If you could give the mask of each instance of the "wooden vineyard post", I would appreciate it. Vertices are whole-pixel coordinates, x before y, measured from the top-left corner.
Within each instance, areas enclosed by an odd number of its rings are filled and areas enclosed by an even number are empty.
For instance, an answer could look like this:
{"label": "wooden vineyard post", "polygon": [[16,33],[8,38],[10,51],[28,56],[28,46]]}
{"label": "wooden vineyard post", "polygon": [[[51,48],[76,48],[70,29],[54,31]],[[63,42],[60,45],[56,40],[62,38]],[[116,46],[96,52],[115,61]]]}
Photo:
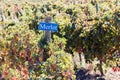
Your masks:
{"label": "wooden vineyard post", "polygon": [[38,30],[40,30],[44,31],[44,42],[43,40],[44,44],[48,44],[52,41],[51,36],[51,32],[54,31],[52,32],[57,32],[58,30],[58,24],[53,22],[52,21],[52,17],[51,16],[47,16],[44,21],[45,22],[40,22],[38,28]]}
{"label": "wooden vineyard post", "polygon": [[117,7],[118,5],[118,0],[116,0],[115,4],[116,4]]}
{"label": "wooden vineyard post", "polygon": [[96,6],[95,4],[96,8],[96,13],[98,13],[99,9],[98,10],[99,5],[98,7],[98,2],[96,0]]}
{"label": "wooden vineyard post", "polygon": [[[51,40],[51,31],[44,31],[44,37],[45,43],[47,43],[48,44]],[[49,16],[48,15],[45,19],[45,22],[49,23],[50,21],[51,23],[52,18]]]}

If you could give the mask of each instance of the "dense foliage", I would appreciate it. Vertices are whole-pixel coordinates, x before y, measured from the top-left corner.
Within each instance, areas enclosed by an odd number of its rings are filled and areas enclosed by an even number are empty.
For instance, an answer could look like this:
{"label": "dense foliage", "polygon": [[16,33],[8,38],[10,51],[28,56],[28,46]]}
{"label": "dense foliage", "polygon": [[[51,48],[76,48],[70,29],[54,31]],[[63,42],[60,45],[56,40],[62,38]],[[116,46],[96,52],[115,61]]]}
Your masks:
{"label": "dense foliage", "polygon": [[[66,80],[70,79],[75,80],[76,76],[75,75],[75,61],[73,61],[73,57],[75,52],[81,53],[82,51],[85,55],[85,58],[89,60],[93,60],[97,58],[102,62],[106,62],[106,66],[110,65],[109,62],[115,60],[118,65],[120,60],[119,58],[120,48],[120,6],[116,5],[115,6],[116,2],[99,0],[96,1],[92,0],[85,3],[81,4],[78,2],[74,2],[70,4],[70,2],[51,0],[44,1],[42,0],[42,2],[34,3],[36,2],[22,2],[19,4],[21,8],[21,12],[18,12],[18,16],[17,19],[12,8],[14,4],[3,3],[4,6],[3,11],[6,19],[5,20],[0,22],[0,27],[1,31],[0,36],[0,78],[1,76],[7,79],[12,79],[14,80],[15,78],[19,80],[25,79],[34,79],[47,80],[51,79],[60,80]],[[44,32],[38,30],[38,24],[46,18],[46,16],[52,16],[52,22],[55,22],[59,24],[58,32],[52,32],[52,39],[51,43],[47,44],[44,43]],[[118,54],[118,56],[114,58],[113,55],[115,55]]]}

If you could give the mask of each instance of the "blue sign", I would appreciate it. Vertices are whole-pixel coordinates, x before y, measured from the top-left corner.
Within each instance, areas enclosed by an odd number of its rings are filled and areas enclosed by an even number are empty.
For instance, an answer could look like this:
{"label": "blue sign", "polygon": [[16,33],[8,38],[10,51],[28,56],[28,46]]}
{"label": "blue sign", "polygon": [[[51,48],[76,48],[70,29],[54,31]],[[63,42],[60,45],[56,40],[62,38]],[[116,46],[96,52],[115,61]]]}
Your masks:
{"label": "blue sign", "polygon": [[54,31],[58,31],[58,24],[54,23],[41,22],[40,21],[38,28],[39,30],[43,30]]}

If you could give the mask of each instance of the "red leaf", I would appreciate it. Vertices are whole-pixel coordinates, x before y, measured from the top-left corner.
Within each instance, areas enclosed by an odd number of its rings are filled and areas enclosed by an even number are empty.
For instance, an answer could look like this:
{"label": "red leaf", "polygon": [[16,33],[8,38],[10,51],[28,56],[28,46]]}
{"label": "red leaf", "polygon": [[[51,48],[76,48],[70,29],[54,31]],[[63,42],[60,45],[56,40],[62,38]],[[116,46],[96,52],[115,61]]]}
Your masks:
{"label": "red leaf", "polygon": [[18,80],[16,77],[12,77],[11,80]]}

